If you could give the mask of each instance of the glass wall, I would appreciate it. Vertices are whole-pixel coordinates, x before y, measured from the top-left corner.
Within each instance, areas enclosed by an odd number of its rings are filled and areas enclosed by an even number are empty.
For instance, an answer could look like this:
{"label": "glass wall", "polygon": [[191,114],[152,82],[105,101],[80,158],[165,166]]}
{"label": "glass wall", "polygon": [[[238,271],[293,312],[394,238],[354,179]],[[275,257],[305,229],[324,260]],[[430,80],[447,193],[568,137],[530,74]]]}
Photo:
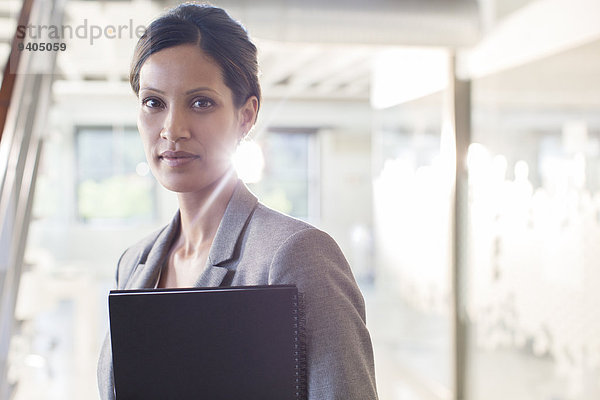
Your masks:
{"label": "glass wall", "polygon": [[469,151],[469,264],[466,272],[468,283],[465,305],[469,315],[470,329],[466,376],[468,399],[561,400],[600,398],[600,316],[598,312],[600,277],[597,253],[600,229],[600,42],[595,42],[525,65],[473,81],[473,142]]}
{"label": "glass wall", "polygon": [[374,212],[377,264],[375,294],[369,297],[369,315],[378,366],[378,381],[381,399],[441,399],[450,397],[451,348],[449,299],[450,243],[450,189],[452,168],[448,161],[448,142],[442,133],[443,93],[438,93],[377,112],[374,136]]}
{"label": "glass wall", "polygon": [[464,373],[465,399],[569,400],[594,399],[600,397],[600,316],[596,310],[600,280],[596,251],[600,228],[600,41],[588,43],[474,80],[472,84],[472,141],[468,153],[468,212],[466,236],[456,238],[467,251],[467,263],[461,270],[461,281],[466,283],[461,305],[467,318],[465,361],[462,372],[453,370],[450,311],[449,207],[453,203],[448,185],[453,171],[447,159],[449,152],[441,118],[444,106],[441,92],[377,111],[374,133],[374,201],[377,267],[377,277],[370,315],[377,359],[379,388],[382,399],[430,399],[451,398],[453,373]]}

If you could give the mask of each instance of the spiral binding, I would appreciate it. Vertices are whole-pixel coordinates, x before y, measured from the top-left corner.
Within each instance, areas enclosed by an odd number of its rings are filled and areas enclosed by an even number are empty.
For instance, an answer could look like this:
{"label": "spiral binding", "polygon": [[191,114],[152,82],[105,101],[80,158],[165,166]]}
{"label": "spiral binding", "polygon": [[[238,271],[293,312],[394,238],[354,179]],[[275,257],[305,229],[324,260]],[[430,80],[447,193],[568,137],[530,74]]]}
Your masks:
{"label": "spiral binding", "polygon": [[292,297],[293,307],[294,348],[295,372],[295,400],[306,400],[308,396],[307,385],[307,370],[306,347],[305,317],[304,308],[304,294],[299,292]]}

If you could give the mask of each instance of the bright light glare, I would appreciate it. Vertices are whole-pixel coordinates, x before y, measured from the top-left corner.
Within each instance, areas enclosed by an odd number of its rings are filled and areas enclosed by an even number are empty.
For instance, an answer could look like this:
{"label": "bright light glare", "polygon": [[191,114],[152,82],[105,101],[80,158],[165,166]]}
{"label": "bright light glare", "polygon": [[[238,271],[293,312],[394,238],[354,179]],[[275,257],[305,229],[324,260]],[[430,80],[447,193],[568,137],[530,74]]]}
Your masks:
{"label": "bright light glare", "polygon": [[526,181],[528,180],[529,172],[529,168],[528,163],[522,160],[518,160],[520,161],[517,161],[514,167],[515,180],[518,181]]}
{"label": "bright light glare", "polygon": [[447,86],[448,78],[447,72],[449,59],[447,50],[438,48],[400,48],[383,51],[378,56],[374,63],[371,96],[371,103],[374,108],[378,109],[390,107],[399,104],[437,92]]}
{"label": "bright light glare", "polygon": [[30,354],[25,357],[24,363],[25,363],[28,367],[40,369],[45,367],[46,365],[46,359],[40,355],[34,354]]}
{"label": "bright light glare", "polygon": [[467,156],[467,163],[470,173],[472,170],[476,170],[485,166],[490,163],[491,156],[489,152],[486,147],[481,144],[477,143],[473,143],[469,145]]}
{"label": "bright light glare", "polygon": [[469,175],[469,180],[473,183],[481,183],[486,181],[493,175],[493,161],[490,153],[484,145],[477,143],[473,143],[469,145],[467,156],[467,163]]}
{"label": "bright light glare", "polygon": [[264,159],[262,151],[260,147],[256,142],[250,141],[242,141],[233,156],[233,164],[238,175],[238,177],[246,183],[257,183],[262,179],[262,175],[264,168]]}
{"label": "bright light glare", "polygon": [[508,165],[508,161],[504,155],[496,155],[493,160],[494,181],[499,182],[503,182],[505,179],[507,169]]}

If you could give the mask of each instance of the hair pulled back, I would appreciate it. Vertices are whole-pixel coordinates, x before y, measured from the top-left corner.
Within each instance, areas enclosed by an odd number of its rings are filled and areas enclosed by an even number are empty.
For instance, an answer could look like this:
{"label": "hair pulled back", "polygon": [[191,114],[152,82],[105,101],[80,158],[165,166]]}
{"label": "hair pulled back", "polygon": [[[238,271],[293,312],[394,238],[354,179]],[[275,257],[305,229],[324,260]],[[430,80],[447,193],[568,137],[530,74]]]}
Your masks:
{"label": "hair pulled back", "polygon": [[192,44],[196,45],[219,65],[223,74],[224,83],[229,87],[233,94],[233,100],[236,107],[240,107],[252,96],[256,96],[260,106],[261,96],[261,91],[258,79],[257,47],[252,43],[245,28],[238,22],[231,18],[224,9],[204,4],[184,3],[172,9],[151,23],[136,45],[130,71],[130,84],[137,96],[140,89],[140,70],[147,59],[153,54],[167,48],[187,44]]}

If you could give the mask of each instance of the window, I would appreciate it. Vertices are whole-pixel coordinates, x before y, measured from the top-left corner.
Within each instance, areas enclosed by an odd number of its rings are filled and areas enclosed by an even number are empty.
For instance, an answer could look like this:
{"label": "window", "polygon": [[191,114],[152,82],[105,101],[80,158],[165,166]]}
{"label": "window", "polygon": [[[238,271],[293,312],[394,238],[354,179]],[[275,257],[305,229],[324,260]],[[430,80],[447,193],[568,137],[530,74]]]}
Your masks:
{"label": "window", "polygon": [[77,216],[81,221],[98,223],[105,222],[135,222],[151,220],[155,214],[154,180],[149,172],[149,168],[146,162],[142,144],[136,129],[131,127],[79,127],[76,136]]}
{"label": "window", "polygon": [[248,185],[263,203],[277,210],[304,220],[315,222],[319,216],[319,164],[317,138],[315,130],[296,130],[277,129],[268,132],[258,140],[264,154],[265,166],[262,179],[257,183]]}

